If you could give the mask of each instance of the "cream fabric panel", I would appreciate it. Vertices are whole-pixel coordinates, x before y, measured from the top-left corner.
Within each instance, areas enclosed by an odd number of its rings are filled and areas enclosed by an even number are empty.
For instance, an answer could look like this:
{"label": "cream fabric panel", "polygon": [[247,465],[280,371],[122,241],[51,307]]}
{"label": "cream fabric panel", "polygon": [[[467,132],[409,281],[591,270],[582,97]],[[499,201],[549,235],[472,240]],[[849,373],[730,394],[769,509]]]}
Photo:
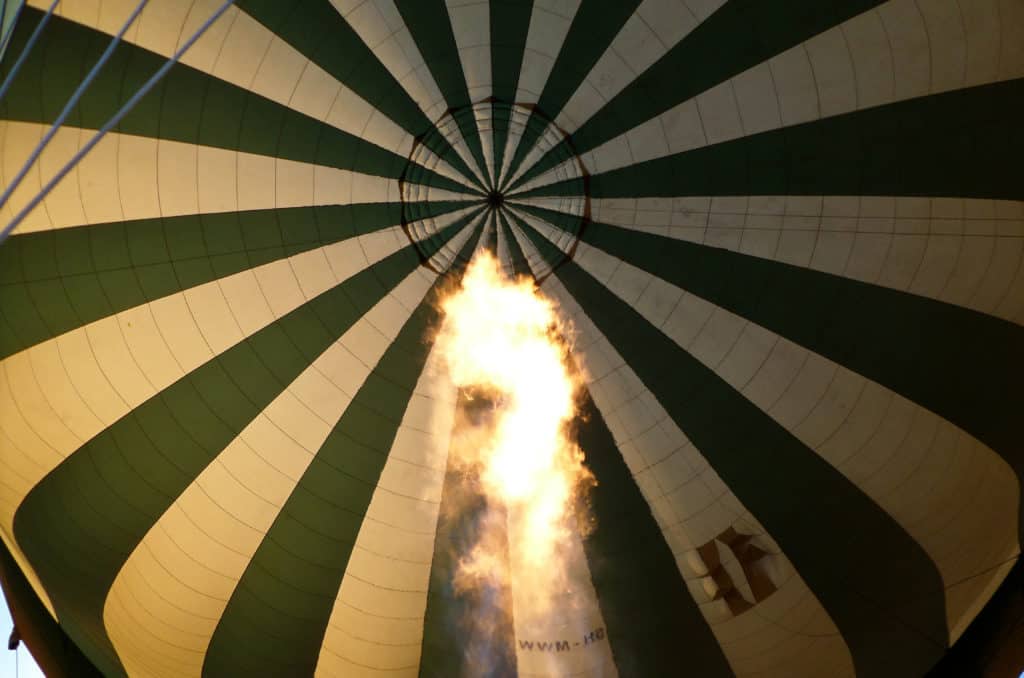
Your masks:
{"label": "cream fabric panel", "polygon": [[623,26],[556,120],[557,124],[566,131],[573,132],[641,74],[658,61],[699,25],[724,4],[724,0],[705,0],[701,2],[688,2],[684,0],[644,0]]}
{"label": "cream fabric panel", "polygon": [[[890,0],[762,63],[661,114],[584,155],[584,161],[594,174],[741,137],[912,98],[1024,76],[1024,52],[1016,38],[1024,29],[1024,11],[1018,2],[1002,0]],[[523,190],[550,183],[553,169],[523,185]]]}
{"label": "cream fabric panel", "polygon": [[481,236],[473,255],[474,257],[486,249],[485,245],[489,240],[493,242],[496,237],[495,229],[497,222],[497,217],[495,212],[485,212],[483,228],[481,232]]}
{"label": "cream fabric panel", "polygon": [[912,535],[934,560],[947,586],[973,581],[972,591],[952,599],[947,593],[947,617],[953,643],[969,622],[974,611],[964,607],[998,584],[990,579],[993,569],[1019,554],[1016,519],[1019,491],[1014,473],[1002,458],[961,429],[888,389],[596,248],[581,242],[575,260],[616,295],[850,479]]}
{"label": "cream fabric panel", "polygon": [[[689,440],[557,279],[557,273],[546,280],[542,289],[559,303],[562,314],[570,318],[576,332],[576,353],[586,375],[591,394],[664,535],[687,587],[709,624],[737,676],[854,676],[850,652],[830,617],[773,539],[732,493]],[[733,616],[724,601],[712,599],[717,589],[696,549],[731,527],[752,538],[752,543],[770,554],[768,574],[778,589],[745,615]],[[736,573],[738,566],[730,550],[719,549],[723,565],[741,588],[745,579]],[[744,596],[753,601],[750,590]]]}
{"label": "cream fabric panel", "polygon": [[[397,226],[372,234],[361,236],[216,280],[116,314],[36,345],[0,361],[0,478],[0,533],[32,580],[32,571],[12,538],[14,513],[28,492],[66,457],[131,410],[211,358],[324,291],[409,244],[403,230]],[[48,600],[37,581],[32,582],[41,599]]]}
{"label": "cream fabric panel", "polygon": [[331,0],[333,5],[364,41],[431,120],[435,120],[446,109],[447,105],[420,53],[393,0]]}
{"label": "cream fabric panel", "polygon": [[[182,63],[265,97],[400,155],[408,156],[414,140],[408,133],[348,88],[243,11],[231,6],[182,58]],[[125,36],[125,41],[169,58],[220,4],[220,0],[151,0]],[[136,4],[134,0],[64,0],[55,11],[63,17],[112,35],[117,32]],[[440,173],[460,182],[466,181],[443,160],[435,167]],[[48,0],[31,0],[29,4],[44,10],[49,4]]]}
{"label": "cream fabric panel", "polygon": [[516,101],[524,103],[536,103],[541,94],[573,20],[582,0],[534,0],[533,6],[517,91]]}
{"label": "cream fabric panel", "polygon": [[[117,221],[209,213],[365,202],[397,202],[400,198],[396,180],[294,161],[191,144],[110,132],[19,226],[16,233],[22,233]],[[94,133],[90,130],[64,126],[59,131],[28,175],[0,212],[0,219],[11,220]],[[0,144],[3,148],[0,183],[10,182],[47,130],[45,125],[0,120]],[[431,188],[431,197],[466,199],[462,195]]]}
{"label": "cream fabric panel", "polygon": [[[533,271],[535,275],[542,270],[549,270],[549,268],[543,264],[544,259],[529,240],[520,227],[514,220],[510,220],[510,226],[513,236],[523,252],[528,264]],[[568,251],[572,243],[564,238],[557,242],[552,241],[552,244],[568,256]]]}
{"label": "cream fabric panel", "polygon": [[498,260],[501,265],[503,270],[507,275],[512,276],[511,258],[507,238],[507,231],[503,226],[499,218],[496,236],[496,243],[495,250]]}
{"label": "cream fabric panel", "polygon": [[[467,87],[470,100],[478,103],[491,96],[492,92],[490,17],[489,0],[445,0]],[[477,114],[477,127],[480,132],[479,137],[490,176],[494,176],[493,158],[493,136],[483,114],[486,109]]]}
{"label": "cream fabric panel", "polygon": [[437,277],[419,266],[305,370],[217,456],[152,527],[121,569],[109,592],[104,609],[104,623],[113,644],[129,674],[175,677],[200,675],[207,646],[236,585],[291,492],[360,387]]}
{"label": "cream fabric panel", "polygon": [[[667,541],[681,574],[737,675],[792,676],[853,675],[852,657],[834,624],[778,546],[726,486],[704,458],[557,279],[557,273],[547,279],[541,288],[559,303],[562,315],[570,319],[576,333],[575,351],[590,392]],[[757,613],[734,617],[723,600],[712,600],[717,589],[696,549],[731,527],[753,538],[753,544],[771,554],[769,576],[779,589],[759,604]],[[722,563],[749,600],[754,600],[731,550],[719,549]],[[539,257],[532,243],[516,231],[528,260]],[[797,654],[803,658],[798,665],[792,660]]]}
{"label": "cream fabric panel", "polygon": [[455,390],[442,366],[440,351],[433,350],[419,379],[362,524],[328,624],[316,671],[318,676],[418,676],[424,617],[437,521],[455,405]]}
{"label": "cream fabric panel", "polygon": [[[447,109],[447,104],[399,12],[393,0],[331,0],[331,2],[417,104],[431,121],[437,121]],[[461,136],[460,143],[452,143],[453,147],[467,166],[474,167],[474,162]]]}
{"label": "cream fabric panel", "polygon": [[445,0],[452,28],[471,101],[480,101],[490,96],[492,92],[490,16],[489,0]]}
{"label": "cream fabric panel", "polygon": [[[626,22],[555,120],[559,127],[569,133],[575,132],[579,127],[641,74],[664,56],[681,40],[723,4],[725,0],[714,0],[688,3],[684,0],[644,0]],[[539,160],[546,149],[533,148],[514,179]]]}
{"label": "cream fabric panel", "polygon": [[[362,525],[327,627],[316,670],[317,676],[418,676],[424,619],[437,520],[444,479],[450,436],[454,418],[455,390],[448,377],[439,352],[432,349],[405,414]],[[455,250],[466,244],[480,222],[475,220],[456,237]]]}
{"label": "cream fabric panel", "polygon": [[[551,609],[540,612],[528,610],[534,583],[520,580],[512,573],[510,590],[514,612],[517,672],[521,678],[560,678],[564,676],[603,678],[618,678],[618,671],[613,654],[614,649],[607,641],[579,647],[573,645],[572,638],[582,638],[596,629],[606,628],[581,538],[573,534],[565,551],[567,576],[571,583],[569,589],[555,599]],[[525,649],[520,641],[545,642],[553,639],[570,641],[569,652],[546,653]]]}
{"label": "cream fabric panel", "polygon": [[[437,270],[446,271],[455,264],[458,255],[477,229],[482,229],[483,221],[487,212],[482,212],[466,226],[443,248],[438,251],[430,258],[429,263]],[[443,218],[455,220],[447,216],[440,219],[434,219],[435,223],[444,224]],[[456,214],[452,216],[457,216],[467,212],[472,212],[473,207]]]}
{"label": "cream fabric panel", "polygon": [[[329,124],[401,155],[407,155],[412,146],[412,137],[354,93],[246,13],[233,6],[212,26],[182,58],[182,63]],[[151,0],[125,36],[125,41],[168,58],[222,4],[221,0]],[[55,12],[65,18],[112,35],[117,32],[136,4],[136,0],[63,0]],[[48,0],[29,0],[28,4],[44,10],[50,5]]]}
{"label": "cream fabric panel", "polygon": [[612,199],[593,200],[594,220],[627,228],[700,243],[838,275],[935,299],[1024,324],[1024,202],[953,198],[806,196],[759,196],[755,197]]}
{"label": "cream fabric panel", "polygon": [[[448,12],[457,46],[470,100],[474,102],[481,102],[492,95],[490,12],[489,0],[446,0]],[[495,172],[494,163],[494,142],[490,124],[489,107],[485,107],[476,112],[477,128],[488,173],[493,177]]]}
{"label": "cream fabric panel", "polygon": [[[516,103],[537,103],[564,42],[581,0],[534,0],[517,88]],[[501,176],[506,177],[521,136],[514,123],[507,140]],[[526,122],[526,114],[513,115],[520,127]]]}
{"label": "cream fabric panel", "polygon": [[[562,676],[592,676],[596,678],[617,678],[618,672],[610,643],[605,642],[579,647],[570,643],[569,654],[560,653],[552,654],[524,649],[519,641],[543,642],[552,639],[567,640],[584,636],[595,629],[606,628],[581,538],[575,534],[570,537],[565,563],[570,589],[559,595],[549,610],[531,610],[531,582],[518,580],[513,571],[510,586],[514,614],[513,619],[516,642],[517,670],[522,677],[551,678]],[[521,240],[517,226],[510,222],[513,236]],[[541,260],[527,258],[535,275],[539,272],[533,265]]]}

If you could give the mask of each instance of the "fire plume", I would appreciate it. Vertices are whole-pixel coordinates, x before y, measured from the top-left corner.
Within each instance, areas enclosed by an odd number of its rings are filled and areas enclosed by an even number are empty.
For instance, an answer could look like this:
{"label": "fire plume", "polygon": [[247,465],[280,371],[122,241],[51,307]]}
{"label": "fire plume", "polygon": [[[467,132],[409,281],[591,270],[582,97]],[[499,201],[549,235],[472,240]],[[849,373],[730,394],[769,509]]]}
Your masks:
{"label": "fire plume", "polygon": [[595,482],[584,464],[584,454],[570,436],[580,381],[569,367],[569,330],[559,318],[555,305],[526,278],[511,280],[502,273],[496,258],[484,252],[471,262],[459,288],[441,303],[445,319],[437,339],[452,380],[467,401],[476,401],[473,417],[463,417],[452,448],[453,460],[486,504],[485,514],[476,520],[482,527],[474,544],[459,556],[454,585],[458,592],[487,586],[514,591],[516,627],[525,619],[541,619],[556,604],[565,605],[566,594],[575,588],[572,562],[590,522],[586,515],[586,492]]}

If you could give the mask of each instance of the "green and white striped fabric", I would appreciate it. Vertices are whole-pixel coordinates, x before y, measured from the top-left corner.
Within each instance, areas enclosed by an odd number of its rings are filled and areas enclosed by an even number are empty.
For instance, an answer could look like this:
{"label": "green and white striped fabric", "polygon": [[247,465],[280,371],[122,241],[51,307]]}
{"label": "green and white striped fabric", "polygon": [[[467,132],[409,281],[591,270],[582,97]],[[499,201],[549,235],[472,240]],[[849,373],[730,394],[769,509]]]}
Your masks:
{"label": "green and white striped fabric", "polygon": [[[431,343],[438,301],[477,250],[492,249],[509,274],[534,276],[576,328],[574,355],[588,382],[577,433],[598,482],[591,501],[597,529],[582,545],[600,611],[586,630],[519,632],[514,640],[518,675],[727,677],[922,676],[945,654],[999,585],[1020,554],[1024,360],[1024,1],[1003,0],[239,0],[0,247],[0,538],[51,614],[100,672],[113,676],[458,676],[463,666],[451,544],[446,465],[456,397]],[[0,186],[10,181],[135,4],[135,0],[64,0],[0,106]],[[152,0],[1,215],[5,224],[216,8],[221,0]],[[28,1],[1,66],[3,78],[50,2]]]}

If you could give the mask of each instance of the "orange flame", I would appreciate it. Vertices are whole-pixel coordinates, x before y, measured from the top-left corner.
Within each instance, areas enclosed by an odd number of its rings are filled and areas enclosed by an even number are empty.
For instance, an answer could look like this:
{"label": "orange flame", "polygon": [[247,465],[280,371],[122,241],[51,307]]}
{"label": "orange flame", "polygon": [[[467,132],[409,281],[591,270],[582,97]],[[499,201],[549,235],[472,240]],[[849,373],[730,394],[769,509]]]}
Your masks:
{"label": "orange flame", "polygon": [[[555,307],[528,279],[510,280],[504,276],[495,257],[485,253],[473,259],[459,289],[441,303],[446,318],[437,339],[455,386],[488,396],[493,404],[490,424],[484,435],[472,435],[472,444],[452,446],[456,464],[476,471],[480,490],[488,504],[507,515],[508,572],[501,566],[505,555],[494,551],[502,547],[485,533],[460,560],[455,583],[457,589],[471,588],[483,581],[510,587],[509,577],[529,585],[528,610],[517,609],[515,614],[543,615],[571,586],[567,549],[589,521],[579,519],[587,490],[595,481],[584,465],[584,456],[569,434],[580,380],[569,371],[568,329],[559,318]],[[524,600],[520,586],[516,605]]]}

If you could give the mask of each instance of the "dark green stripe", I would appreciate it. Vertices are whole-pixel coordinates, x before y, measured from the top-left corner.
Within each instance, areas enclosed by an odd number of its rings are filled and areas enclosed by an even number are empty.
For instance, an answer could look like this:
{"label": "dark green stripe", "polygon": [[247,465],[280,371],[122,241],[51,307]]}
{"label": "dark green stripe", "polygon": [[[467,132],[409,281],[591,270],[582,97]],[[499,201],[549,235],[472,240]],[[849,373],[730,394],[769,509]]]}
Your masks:
{"label": "dark green stripe", "polygon": [[[408,29],[450,110],[457,109],[468,109],[472,104],[445,0],[394,0],[396,5]],[[485,182],[490,182],[489,175],[474,115],[456,115],[456,121]]]}
{"label": "dark green stripe", "polygon": [[[588,393],[584,393],[576,421],[577,439],[586,456],[586,463],[598,480],[589,500],[597,530],[583,542],[593,583],[598,597],[620,677],[673,676],[678,672],[681,648],[692,675],[710,678],[733,675],[710,628],[690,594],[663,535]],[[459,513],[459,520],[442,520],[439,524],[424,631],[424,645],[420,676],[458,676],[468,630],[458,624],[474,609],[454,593],[451,582],[460,546],[473,543],[474,513]],[[458,474],[449,469],[440,513],[442,517],[456,514],[448,505],[464,507],[471,503],[458,492],[465,490]],[[495,676],[515,675],[512,671],[494,671]]]}
{"label": "dark green stripe", "polygon": [[486,250],[490,251],[493,256],[497,257],[496,251],[497,233],[496,211],[490,210],[486,219],[490,222],[490,231],[485,235],[481,235],[481,247]]}
{"label": "dark green stripe", "polygon": [[[1011,466],[1024,487],[1024,450],[1020,445],[1019,414],[1024,403],[1024,327],[970,309],[847,278],[743,254],[593,222],[585,230],[582,240],[677,286],[764,327],[890,389],[950,421],[988,445]],[[536,209],[538,215],[555,224],[568,217]],[[1024,517],[1022,513],[1020,538],[1024,542]]]}
{"label": "dark green stripe", "polygon": [[[279,0],[237,0],[236,5],[346,86],[414,137],[420,137],[434,125],[392,74],[328,0],[301,0],[284,3]],[[433,153],[444,158],[459,172],[473,183],[482,187],[472,172],[443,137],[431,135],[424,140]]]}
{"label": "dark green stripe", "polygon": [[533,277],[532,271],[528,263],[521,247],[506,217],[505,209],[500,214],[502,228],[504,229],[505,239],[513,273],[516,277],[521,276]]}
{"label": "dark green stripe", "polygon": [[147,532],[206,466],[276,397],[327,348],[420,263],[413,249],[408,246],[305,304],[191,372],[107,428],[58,465],[27,495],[14,516],[15,536],[50,595],[64,629],[107,676],[124,674],[102,623],[103,604],[116,575]]}
{"label": "dark green stripe", "polygon": [[[902,527],[846,477],[696,359],[680,347],[571,260],[558,269],[558,277],[593,322],[625,360],[745,507],[765,526],[837,625],[851,652],[859,676],[900,677],[922,675],[942,655],[947,637],[942,577],[928,555]],[[558,249],[530,228],[527,233],[546,257],[558,257]]]}
{"label": "dark green stripe", "polygon": [[[213,635],[203,666],[203,676],[259,675],[274,676],[313,675],[328,624],[355,541],[409,401],[432,346],[425,339],[439,319],[438,297],[452,281],[442,275],[397,335],[341,417],[281,509],[239,581]],[[462,252],[467,260],[479,237],[479,225]]]}
{"label": "dark green stripe", "polygon": [[[101,224],[14,235],[0,247],[0,360],[36,344],[99,319],[182,290],[299,253],[400,224],[402,207],[394,202],[351,205],[261,210],[159,218]],[[435,202],[406,205],[406,215],[414,219],[445,214],[466,206],[458,202]]]}
{"label": "dark green stripe", "polygon": [[[282,158],[398,179],[401,175],[407,159],[237,86],[178,63],[166,76],[119,124],[118,132]],[[108,42],[111,36],[54,15],[0,106],[1,119],[41,123],[52,122]],[[162,56],[122,41],[65,124],[95,130],[107,122],[117,110],[167,60]],[[25,7],[26,21],[18,22],[11,47],[19,53],[41,11]],[[430,186],[465,193],[467,187],[428,170],[422,172]],[[0,78],[5,77],[10,64],[0,65]]]}
{"label": "dark green stripe", "polygon": [[[539,98],[537,108],[550,120],[556,120],[564,107],[638,6],[641,0],[583,0],[578,9]],[[513,176],[537,141],[546,125],[536,124],[538,115],[533,112],[513,156],[507,176]]]}
{"label": "dark green stripe", "polygon": [[[458,250],[447,245],[449,239],[444,230],[417,241],[419,247],[423,255],[421,261],[431,269],[442,272],[455,266],[458,259],[465,252],[464,248]],[[470,215],[472,227],[482,226],[486,218],[486,206],[478,206]],[[474,251],[470,251],[464,263],[473,257]],[[444,251],[444,257],[435,256]]]}
{"label": "dark green stripe", "polygon": [[4,542],[0,538],[0,582],[4,599],[15,629],[31,653],[34,660],[46,676],[71,676],[75,678],[101,678],[101,674],[70,639],[44,605]]}
{"label": "dark green stripe", "polygon": [[[492,87],[493,97],[507,104],[515,101],[533,7],[533,0],[490,0],[490,36]],[[500,178],[508,136],[508,129],[512,109],[507,106],[494,106],[492,111],[494,148],[494,185],[500,185]]]}
{"label": "dark green stripe", "polygon": [[576,420],[577,440],[597,481],[590,498],[590,506],[597,529],[583,542],[593,584],[597,594],[620,678],[679,675],[681,661],[686,665],[686,674],[703,678],[729,677],[733,674],[714,635],[686,586],[670,549],[600,413],[587,391],[579,404],[579,414]]}
{"label": "dark green stripe", "polygon": [[[581,154],[593,149],[662,113],[808,39],[880,4],[883,0],[730,0],[626,87],[570,137],[576,152]],[[519,179],[522,183],[554,166],[564,149],[555,148]]]}
{"label": "dark green stripe", "polygon": [[[482,525],[480,519],[487,511],[498,512],[500,507],[489,506],[477,483],[467,480],[464,469],[452,462],[454,455],[449,451],[437,525],[423,628],[423,637],[419,675],[423,678],[451,678],[456,676],[478,678],[504,678],[517,675],[511,593],[508,586],[483,586],[476,590],[456,592],[454,582],[459,560],[478,543],[483,530],[496,530],[495,524],[505,525],[499,517],[491,525]],[[473,409],[490,407],[490,403],[482,398],[466,399],[460,391],[455,422],[474,418]],[[501,541],[506,550],[500,555],[508,566],[507,532],[503,530],[501,535],[488,533],[490,543]]]}
{"label": "dark green stripe", "polygon": [[[1020,200],[1024,197],[1024,183],[1020,179],[1020,159],[1024,154],[1024,78],[924,97],[771,131],[606,172],[591,178],[591,195],[596,198],[659,196],[782,195],[852,195],[947,196]],[[528,196],[562,195],[578,192],[577,183],[561,182],[524,193]]]}

